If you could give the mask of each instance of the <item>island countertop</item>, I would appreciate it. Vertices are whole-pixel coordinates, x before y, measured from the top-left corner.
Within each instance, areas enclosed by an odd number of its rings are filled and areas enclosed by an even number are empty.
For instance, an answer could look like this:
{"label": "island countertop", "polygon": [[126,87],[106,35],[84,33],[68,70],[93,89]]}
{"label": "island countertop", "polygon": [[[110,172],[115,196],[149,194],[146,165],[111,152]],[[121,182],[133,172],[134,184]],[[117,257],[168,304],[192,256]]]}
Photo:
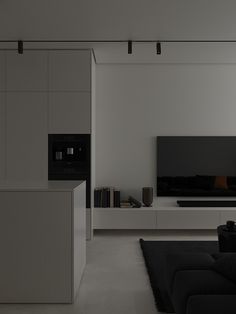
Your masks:
{"label": "island countertop", "polygon": [[0,191],[50,191],[58,191],[56,192],[62,191],[60,192],[70,191],[74,190],[77,187],[81,185],[81,184],[86,181],[81,180],[79,181],[39,181],[35,182],[25,181],[24,182],[20,181],[3,181],[5,182],[0,181]]}

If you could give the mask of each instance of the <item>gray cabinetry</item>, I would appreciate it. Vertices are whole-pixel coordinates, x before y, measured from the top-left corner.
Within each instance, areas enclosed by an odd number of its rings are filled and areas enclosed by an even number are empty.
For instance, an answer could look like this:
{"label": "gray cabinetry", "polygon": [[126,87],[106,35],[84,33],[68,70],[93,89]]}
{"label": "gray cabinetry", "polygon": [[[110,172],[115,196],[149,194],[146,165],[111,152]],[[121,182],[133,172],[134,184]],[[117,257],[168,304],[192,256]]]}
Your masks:
{"label": "gray cabinetry", "polygon": [[[93,61],[92,55],[90,50],[82,50],[80,51],[53,51],[49,52],[49,81],[48,126],[48,132],[51,134],[91,134],[91,152],[92,156],[91,171],[91,191],[93,191],[94,185],[94,163],[95,143],[94,139],[95,101],[95,87],[95,65]],[[90,209],[87,209],[87,238],[90,238],[91,222],[91,213]],[[90,203],[93,204],[93,199]]]}
{"label": "gray cabinetry", "polygon": [[[92,154],[94,154],[94,111],[94,87],[95,67],[90,50],[67,51],[63,50],[51,51],[26,51],[22,54],[18,54],[17,51],[10,51],[0,52],[0,176],[0,180],[39,181],[48,180],[48,134],[91,134],[92,143]],[[94,167],[91,181],[94,187]]]}
{"label": "gray cabinetry", "polygon": [[6,56],[4,52],[2,51],[0,51],[0,92],[5,91],[6,86],[5,82],[6,84],[6,67],[5,60]]}
{"label": "gray cabinetry", "polygon": [[6,106],[5,118],[6,128],[6,132],[5,136],[6,142],[6,179],[9,180],[35,181],[40,180],[47,180],[47,112],[48,98],[47,94],[48,84],[48,53],[44,51],[25,51],[23,55],[19,55],[14,51],[7,51],[5,57],[5,65],[6,69],[5,78]]}
{"label": "gray cabinetry", "polygon": [[24,54],[17,54],[16,51],[11,51],[6,53],[6,91],[47,91],[48,87],[48,79],[47,52],[25,51]]}
{"label": "gray cabinetry", "polygon": [[5,148],[6,144],[5,137],[5,93],[1,92],[0,93],[0,181],[5,179]]}
{"label": "gray cabinetry", "polygon": [[5,136],[5,73],[6,75],[5,68],[5,54],[4,52],[0,52],[0,181],[5,179],[5,143],[6,145]]}
{"label": "gray cabinetry", "polygon": [[69,133],[82,134],[91,133],[91,53],[88,49],[83,51],[58,51],[49,53],[49,133]]}
{"label": "gray cabinetry", "polygon": [[90,124],[91,108],[90,102],[91,97],[90,92],[50,92],[49,99],[49,133],[70,134],[91,134],[91,122]]}
{"label": "gray cabinetry", "polygon": [[49,52],[49,91],[91,91],[91,82],[90,84],[91,76],[90,66],[91,60],[91,52],[88,50],[83,50],[79,51],[53,51]]}
{"label": "gray cabinetry", "polygon": [[9,92],[6,96],[6,179],[8,180],[31,181],[29,180],[38,181],[47,180],[47,93],[29,92]]}

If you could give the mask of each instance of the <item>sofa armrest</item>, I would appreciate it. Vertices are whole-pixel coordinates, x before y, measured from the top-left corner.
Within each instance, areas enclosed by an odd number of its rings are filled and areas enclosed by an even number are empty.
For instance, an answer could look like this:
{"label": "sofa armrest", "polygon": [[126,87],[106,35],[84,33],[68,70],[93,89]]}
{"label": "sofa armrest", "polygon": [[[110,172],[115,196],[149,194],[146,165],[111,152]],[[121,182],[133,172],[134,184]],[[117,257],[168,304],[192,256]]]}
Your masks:
{"label": "sofa armrest", "polygon": [[235,314],[236,312],[236,295],[193,295],[195,296],[190,296],[188,299],[187,305],[186,314],[200,314],[198,313],[205,314]]}

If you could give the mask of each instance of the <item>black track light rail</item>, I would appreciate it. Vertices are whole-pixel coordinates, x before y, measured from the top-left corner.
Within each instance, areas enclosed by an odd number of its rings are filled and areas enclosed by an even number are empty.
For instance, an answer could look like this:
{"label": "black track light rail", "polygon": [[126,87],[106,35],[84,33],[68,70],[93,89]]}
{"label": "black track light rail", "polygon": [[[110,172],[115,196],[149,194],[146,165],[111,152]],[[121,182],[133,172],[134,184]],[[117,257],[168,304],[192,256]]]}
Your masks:
{"label": "black track light rail", "polygon": [[[128,42],[137,43],[154,43],[158,42],[163,43],[236,43],[236,39],[195,39],[197,40],[189,39],[184,39],[176,40],[166,39],[168,40],[163,39],[159,40],[159,39],[142,40],[144,39],[124,40],[31,40],[27,39],[25,40],[21,39],[19,40],[25,43],[92,43],[90,44],[97,43],[130,43]],[[0,38],[0,43],[17,43],[20,41],[18,40],[1,40]]]}
{"label": "black track light rail", "polygon": [[[190,39],[174,40],[169,39],[167,40],[164,39],[160,40],[155,40],[151,39],[147,40],[140,39],[128,40],[68,40],[70,39],[64,40],[29,40],[30,39],[22,40],[23,39],[17,40],[1,40],[0,38],[0,43],[17,43],[18,45],[18,54],[23,54],[24,50],[24,44],[27,43],[58,43],[56,44],[64,43],[62,44],[68,43],[72,44],[74,43],[81,44],[85,43],[89,44],[98,43],[105,43],[103,44],[109,43],[113,44],[120,43],[126,43],[128,46],[128,54],[132,54],[133,50],[133,43],[156,43],[156,54],[159,55],[161,54],[161,43],[236,43],[236,40],[232,39],[223,39],[225,40],[219,39],[213,39],[209,40],[205,39],[200,39],[192,40],[194,39],[188,40]],[[72,49],[66,48],[70,51]],[[95,57],[94,50],[93,52],[93,53]],[[29,48],[25,50],[30,50]]]}

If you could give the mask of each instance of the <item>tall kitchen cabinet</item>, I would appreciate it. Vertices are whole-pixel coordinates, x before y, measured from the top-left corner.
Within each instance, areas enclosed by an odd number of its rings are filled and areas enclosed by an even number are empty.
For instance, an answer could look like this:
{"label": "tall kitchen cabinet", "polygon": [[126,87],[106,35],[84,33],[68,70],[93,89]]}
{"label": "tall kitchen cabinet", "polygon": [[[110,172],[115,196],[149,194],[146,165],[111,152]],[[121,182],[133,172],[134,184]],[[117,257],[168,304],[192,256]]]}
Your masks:
{"label": "tall kitchen cabinet", "polygon": [[[37,182],[38,181],[48,181],[48,134],[91,134],[91,192],[94,188],[95,140],[94,132],[95,88],[95,66],[93,56],[90,50],[73,50],[26,51],[22,54],[18,54],[17,51],[8,51],[0,52],[0,169],[0,180]],[[91,230],[91,209],[87,211],[87,230]],[[90,238],[90,231],[86,236]]]}
{"label": "tall kitchen cabinet", "polygon": [[92,57],[90,51],[85,50],[78,53],[78,51],[55,51],[49,52],[49,133],[74,134],[91,134],[91,81],[92,77],[91,68],[91,59]]}
{"label": "tall kitchen cabinet", "polygon": [[[49,52],[49,97],[48,118],[49,134],[90,134],[91,136],[91,194],[91,207],[93,204],[93,199],[92,201],[94,186],[94,167],[95,163],[94,159],[95,147],[94,141],[95,137],[94,117],[95,103],[95,66],[92,53],[88,50],[83,50],[79,51],[53,51]],[[87,207],[87,238],[91,238],[92,216],[92,209]]]}
{"label": "tall kitchen cabinet", "polygon": [[14,51],[6,51],[5,54],[5,119],[5,133],[6,147],[5,173],[7,181],[44,181],[47,177],[47,101],[48,97],[47,92],[48,87],[47,80],[47,52],[26,52],[22,55],[18,54]]}

